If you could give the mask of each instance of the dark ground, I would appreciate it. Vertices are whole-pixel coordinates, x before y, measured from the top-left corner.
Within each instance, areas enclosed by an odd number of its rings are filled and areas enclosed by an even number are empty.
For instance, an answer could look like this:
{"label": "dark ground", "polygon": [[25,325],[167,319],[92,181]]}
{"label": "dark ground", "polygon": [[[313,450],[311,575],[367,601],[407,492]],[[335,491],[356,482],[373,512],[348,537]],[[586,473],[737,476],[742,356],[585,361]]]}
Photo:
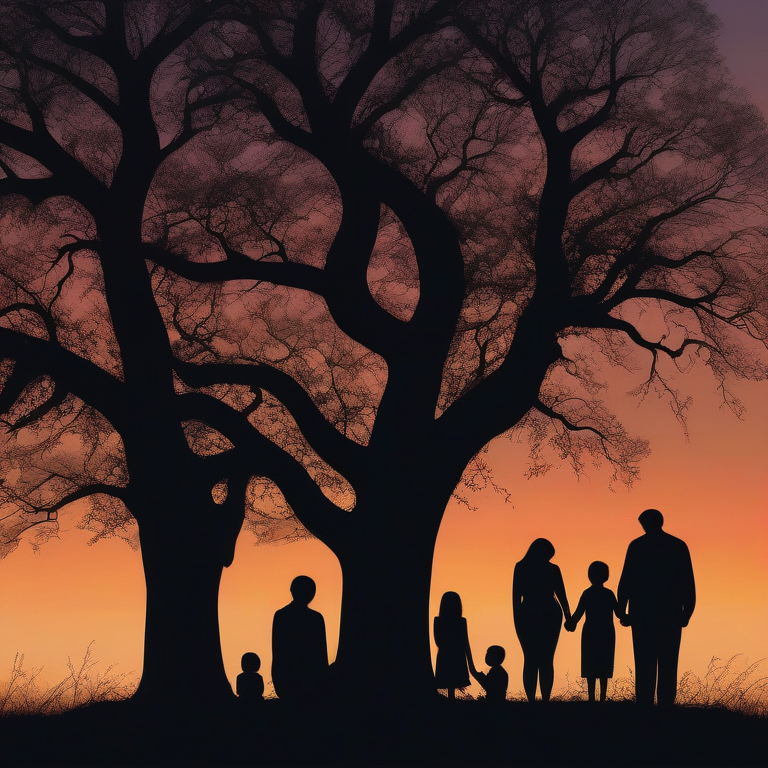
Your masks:
{"label": "dark ground", "polygon": [[281,701],[269,700],[252,712],[233,706],[183,716],[171,710],[141,711],[129,702],[98,704],[61,715],[45,717],[11,717],[0,720],[0,760],[5,768],[20,766],[216,766],[434,766],[691,766],[768,766],[768,718],[747,717],[726,710],[691,708],[644,712],[627,702],[592,705],[579,702],[556,702],[546,705],[509,702],[494,709],[481,701],[437,702],[418,711],[398,711],[376,721],[359,708],[343,710],[330,706],[311,713],[287,709]]}

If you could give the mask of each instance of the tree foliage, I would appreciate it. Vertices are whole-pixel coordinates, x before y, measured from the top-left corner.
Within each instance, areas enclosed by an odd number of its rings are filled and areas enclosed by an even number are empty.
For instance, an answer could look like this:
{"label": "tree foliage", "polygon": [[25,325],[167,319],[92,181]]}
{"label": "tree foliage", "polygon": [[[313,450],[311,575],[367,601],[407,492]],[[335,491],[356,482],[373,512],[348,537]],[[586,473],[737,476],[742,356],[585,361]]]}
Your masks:
{"label": "tree foliage", "polygon": [[[658,393],[683,420],[688,400],[678,391],[676,373],[706,363],[718,379],[725,404],[739,411],[727,380],[765,377],[765,196],[767,151],[765,122],[735,87],[714,52],[716,21],[699,0],[506,0],[163,2],[12,2],[0,47],[0,190],[4,231],[0,271],[5,477],[2,489],[7,551],[28,525],[49,521],[70,502],[94,498],[85,522],[97,535],[128,530],[135,516],[147,569],[165,582],[169,571],[151,566],[182,537],[186,553],[214,553],[210,574],[230,564],[242,522],[265,536],[315,534],[338,555],[346,579],[338,669],[351,675],[359,647],[374,641],[400,663],[400,679],[427,683],[426,609],[432,553],[442,514],[462,475],[472,483],[486,474],[480,452],[500,434],[529,436],[532,474],[547,470],[552,450],[580,472],[589,456],[612,466],[615,478],[631,483],[648,444],[628,434],[603,401],[607,365],[646,371],[636,394]],[[403,614],[398,627],[381,626],[388,607]]]}

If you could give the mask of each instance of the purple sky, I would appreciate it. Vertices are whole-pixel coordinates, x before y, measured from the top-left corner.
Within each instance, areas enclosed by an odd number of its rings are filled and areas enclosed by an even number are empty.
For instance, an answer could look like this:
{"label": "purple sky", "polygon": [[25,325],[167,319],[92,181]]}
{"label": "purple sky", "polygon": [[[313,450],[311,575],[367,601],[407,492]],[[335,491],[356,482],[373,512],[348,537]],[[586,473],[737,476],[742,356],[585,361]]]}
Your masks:
{"label": "purple sky", "polygon": [[720,39],[720,47],[737,84],[748,89],[753,99],[762,109],[764,114],[768,117],[768,0],[708,0],[709,8],[719,16],[723,23]]}

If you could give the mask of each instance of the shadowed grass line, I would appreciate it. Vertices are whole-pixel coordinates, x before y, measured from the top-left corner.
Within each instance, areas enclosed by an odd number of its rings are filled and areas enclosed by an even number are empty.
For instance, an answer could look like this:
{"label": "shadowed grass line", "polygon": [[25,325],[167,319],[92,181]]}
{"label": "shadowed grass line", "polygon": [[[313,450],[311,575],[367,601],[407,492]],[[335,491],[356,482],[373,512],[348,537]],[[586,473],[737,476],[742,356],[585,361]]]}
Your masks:
{"label": "shadowed grass line", "polygon": [[[0,717],[15,715],[53,715],[99,702],[125,700],[135,692],[138,681],[129,673],[117,673],[113,664],[101,673],[95,669],[99,662],[93,657],[93,640],[88,646],[78,667],[68,658],[69,674],[55,685],[49,685],[40,680],[43,667],[24,668],[24,654],[16,653],[8,682],[0,684]],[[712,656],[704,675],[700,676],[689,670],[683,673],[679,681],[677,701],[678,706],[723,709],[744,715],[768,718],[768,675],[763,673],[764,659],[751,663],[740,653],[725,661]],[[616,702],[634,701],[634,672],[629,668],[627,676],[610,679],[608,689],[608,700]],[[587,699],[586,680],[580,677],[573,679],[567,673],[565,687],[553,694],[552,701],[583,701]],[[525,694],[521,691],[509,697],[513,701],[525,701]],[[469,694],[458,691],[458,698],[472,700]]]}
{"label": "shadowed grass line", "polygon": [[111,665],[101,673],[95,669],[99,662],[93,657],[93,640],[88,646],[78,666],[68,657],[67,666],[70,674],[56,684],[50,685],[40,679],[43,667],[24,668],[24,654],[16,653],[8,681],[0,685],[0,717],[15,715],[53,715],[99,702],[127,699],[134,693],[138,683],[127,673],[114,672],[116,665]]}
{"label": "shadowed grass line", "polygon": [[[717,656],[712,657],[704,675],[700,676],[689,670],[683,673],[679,680],[676,704],[680,706],[724,709],[748,716],[768,717],[768,675],[763,673],[765,658],[751,663],[743,654],[737,654],[724,661]],[[628,676],[610,679],[607,692],[610,701],[633,701],[635,685],[633,670],[629,669]],[[571,679],[570,675],[566,675],[566,686],[554,694],[551,699],[561,701],[582,701],[587,699],[587,687],[585,678]],[[524,700],[526,696],[521,692],[511,698],[515,700]]]}

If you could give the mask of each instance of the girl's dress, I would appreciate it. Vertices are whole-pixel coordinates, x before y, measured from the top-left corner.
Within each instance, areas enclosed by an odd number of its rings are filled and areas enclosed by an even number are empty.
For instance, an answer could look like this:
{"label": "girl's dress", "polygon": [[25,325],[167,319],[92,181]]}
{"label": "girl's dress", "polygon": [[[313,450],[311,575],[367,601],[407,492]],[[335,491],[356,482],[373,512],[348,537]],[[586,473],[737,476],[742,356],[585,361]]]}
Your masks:
{"label": "girl's dress", "polygon": [[611,678],[613,674],[615,649],[615,631],[613,617],[618,610],[617,600],[613,592],[602,586],[592,586],[583,592],[579,604],[573,618],[577,621],[585,612],[586,618],[581,637],[581,676],[587,678]]}
{"label": "girl's dress", "polygon": [[436,661],[435,681],[437,689],[447,689],[464,688],[470,684],[467,661],[468,637],[467,623],[465,617],[445,617],[437,616],[434,620],[434,635],[438,650]]}

